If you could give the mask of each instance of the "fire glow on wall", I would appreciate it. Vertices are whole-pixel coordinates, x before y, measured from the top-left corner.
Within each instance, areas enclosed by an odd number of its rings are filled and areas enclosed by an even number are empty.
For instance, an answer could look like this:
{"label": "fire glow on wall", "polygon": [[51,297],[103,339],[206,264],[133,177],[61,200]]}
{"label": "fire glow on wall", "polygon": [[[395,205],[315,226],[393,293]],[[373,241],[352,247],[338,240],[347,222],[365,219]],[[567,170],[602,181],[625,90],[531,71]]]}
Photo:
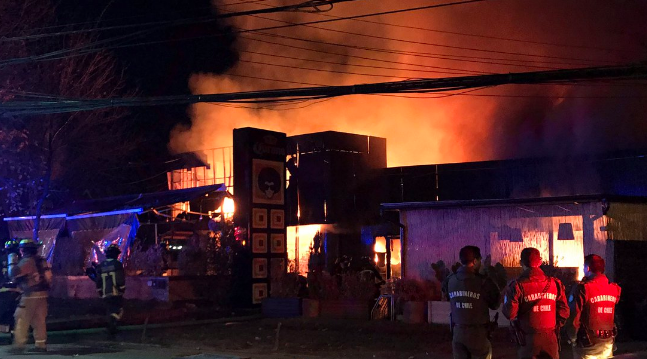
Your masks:
{"label": "fire glow on wall", "polygon": [[387,272],[385,267],[390,264],[390,277],[401,277],[401,243],[400,239],[390,238],[390,263],[388,263],[386,253],[387,255],[387,237],[379,236],[375,238],[375,243],[373,247],[374,253],[374,262],[382,274],[386,276]]}
{"label": "fire glow on wall", "polygon": [[291,226],[287,226],[287,251],[290,270],[293,265],[294,267],[294,272],[304,275],[308,272],[308,266],[310,254],[312,249],[314,236],[322,232],[322,225],[316,224],[311,225]]}

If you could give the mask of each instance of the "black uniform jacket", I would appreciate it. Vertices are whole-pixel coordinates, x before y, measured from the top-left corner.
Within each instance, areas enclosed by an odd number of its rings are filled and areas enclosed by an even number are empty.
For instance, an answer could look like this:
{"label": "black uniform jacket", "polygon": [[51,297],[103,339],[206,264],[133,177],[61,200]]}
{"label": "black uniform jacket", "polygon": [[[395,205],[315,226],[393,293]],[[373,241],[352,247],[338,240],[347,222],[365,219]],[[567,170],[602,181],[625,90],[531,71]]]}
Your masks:
{"label": "black uniform jacket", "polygon": [[457,325],[483,325],[488,324],[490,320],[488,308],[495,310],[500,306],[500,291],[497,285],[489,278],[482,275],[470,268],[463,266],[458,269],[456,273],[447,278],[443,286],[443,291],[451,304],[451,310],[453,323]]}

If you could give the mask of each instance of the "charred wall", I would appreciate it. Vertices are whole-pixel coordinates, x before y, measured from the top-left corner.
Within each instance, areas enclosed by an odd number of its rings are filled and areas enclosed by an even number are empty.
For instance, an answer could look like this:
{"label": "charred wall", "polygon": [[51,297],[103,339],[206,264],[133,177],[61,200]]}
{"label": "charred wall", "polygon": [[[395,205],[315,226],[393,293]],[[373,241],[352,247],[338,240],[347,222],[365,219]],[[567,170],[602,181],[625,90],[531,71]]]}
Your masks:
{"label": "charred wall", "polygon": [[630,153],[613,153],[604,155],[570,158],[526,159],[461,163],[388,168],[384,170],[388,191],[388,202],[408,202],[446,200],[532,198],[600,194],[608,194],[628,196],[647,196],[647,159],[641,151]]}
{"label": "charred wall", "polygon": [[[324,132],[288,137],[288,157],[292,156],[287,165],[290,175],[287,191],[288,221],[289,225],[335,223],[345,227],[354,227],[375,220],[379,213],[379,206],[386,198],[382,173],[386,165],[386,142],[384,138],[328,131]],[[300,217],[296,218],[300,208]],[[298,168],[296,164],[298,154]]]}

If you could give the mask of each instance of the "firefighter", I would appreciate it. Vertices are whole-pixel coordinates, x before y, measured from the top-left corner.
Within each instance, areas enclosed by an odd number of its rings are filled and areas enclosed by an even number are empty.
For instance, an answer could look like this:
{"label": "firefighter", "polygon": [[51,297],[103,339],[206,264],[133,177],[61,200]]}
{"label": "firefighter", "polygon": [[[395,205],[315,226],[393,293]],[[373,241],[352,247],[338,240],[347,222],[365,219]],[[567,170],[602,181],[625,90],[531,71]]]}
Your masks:
{"label": "firefighter", "polygon": [[96,268],[96,277],[95,281],[98,294],[103,300],[106,306],[107,316],[107,328],[108,332],[112,337],[116,334],[118,321],[121,320],[123,313],[123,297],[125,290],[125,276],[123,266],[118,259],[121,252],[118,246],[113,244],[108,247],[105,252],[106,260],[102,261]]}
{"label": "firefighter", "polygon": [[489,278],[479,274],[481,263],[480,249],[475,246],[467,246],[460,249],[459,256],[462,265],[455,274],[450,275],[443,283],[443,292],[450,302],[451,306],[451,317],[453,357],[457,359],[478,358],[490,359],[492,355],[492,349],[489,337],[491,326],[488,308],[495,310],[500,306],[500,291],[497,285]]}
{"label": "firefighter", "polygon": [[518,345],[518,358],[522,359],[531,358],[559,358],[559,329],[563,326],[569,315],[569,310],[563,286],[558,279],[546,276],[543,271],[539,268],[542,263],[540,252],[535,248],[524,248],[521,253],[520,261],[523,271],[519,278],[510,282],[504,292],[503,314],[511,321],[511,326]]}
{"label": "firefighter", "polygon": [[28,338],[29,327],[32,326],[35,342],[35,352],[47,352],[46,343],[47,337],[46,326],[48,290],[51,284],[52,276],[51,271],[46,261],[38,255],[38,245],[33,239],[25,239],[19,242],[20,253],[22,257],[19,262],[17,254],[10,254],[9,259],[9,273],[11,278],[17,282],[23,293],[15,313],[14,345],[10,352],[15,354],[23,352]]}
{"label": "firefighter", "polygon": [[596,358],[603,359],[612,357],[614,340],[617,332],[614,322],[615,307],[619,301],[621,290],[617,284],[613,283],[604,275],[605,267],[605,260],[598,255],[592,254],[585,257],[584,262],[584,280],[575,286],[568,300],[571,314],[567,331],[569,341],[573,347],[574,358]]}
{"label": "firefighter", "polygon": [[8,333],[11,332],[14,324],[14,314],[17,307],[20,291],[15,282],[11,281],[8,271],[9,255],[18,256],[13,260],[20,261],[18,243],[13,238],[12,240],[6,241],[4,247],[1,258],[2,264],[2,274],[0,280],[0,332]]}

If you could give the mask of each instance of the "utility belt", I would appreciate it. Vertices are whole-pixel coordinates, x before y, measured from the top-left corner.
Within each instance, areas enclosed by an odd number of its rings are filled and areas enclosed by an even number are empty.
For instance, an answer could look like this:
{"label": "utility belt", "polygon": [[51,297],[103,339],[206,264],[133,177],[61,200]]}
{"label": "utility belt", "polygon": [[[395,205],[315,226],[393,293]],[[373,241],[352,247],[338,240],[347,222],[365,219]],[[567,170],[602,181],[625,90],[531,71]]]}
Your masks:
{"label": "utility belt", "polygon": [[455,323],[454,325],[455,327],[464,328],[487,328],[491,325],[489,323],[477,324],[461,324]]}
{"label": "utility belt", "polygon": [[526,336],[536,334],[542,334],[555,333],[559,330],[556,328],[545,328],[535,329],[533,328],[527,332],[523,328],[522,330],[521,324],[518,319],[510,321],[509,332],[510,342],[519,346],[526,346]]}
{"label": "utility belt", "polygon": [[454,323],[452,315],[450,313],[450,329],[453,333],[453,327],[468,328],[483,328],[487,329],[488,333],[490,333],[498,329],[498,313],[496,313],[493,319],[485,323],[469,324],[464,324]]}

